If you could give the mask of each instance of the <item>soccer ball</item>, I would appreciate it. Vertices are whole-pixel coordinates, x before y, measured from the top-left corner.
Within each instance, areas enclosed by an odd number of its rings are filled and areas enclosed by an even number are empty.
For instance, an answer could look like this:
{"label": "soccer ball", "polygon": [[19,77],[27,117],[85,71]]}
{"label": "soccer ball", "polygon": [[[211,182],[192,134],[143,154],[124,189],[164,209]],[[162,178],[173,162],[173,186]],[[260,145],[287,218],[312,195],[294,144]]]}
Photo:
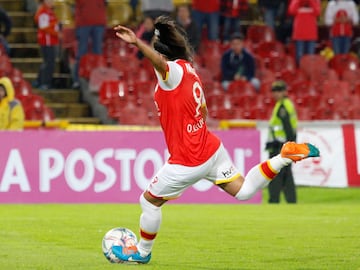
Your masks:
{"label": "soccer ball", "polygon": [[112,252],[112,246],[121,246],[126,247],[133,246],[137,244],[137,238],[134,232],[126,228],[118,227],[120,228],[114,228],[108,231],[103,238],[102,243],[102,248],[104,256],[112,263],[123,263],[125,262],[121,260],[116,257]]}

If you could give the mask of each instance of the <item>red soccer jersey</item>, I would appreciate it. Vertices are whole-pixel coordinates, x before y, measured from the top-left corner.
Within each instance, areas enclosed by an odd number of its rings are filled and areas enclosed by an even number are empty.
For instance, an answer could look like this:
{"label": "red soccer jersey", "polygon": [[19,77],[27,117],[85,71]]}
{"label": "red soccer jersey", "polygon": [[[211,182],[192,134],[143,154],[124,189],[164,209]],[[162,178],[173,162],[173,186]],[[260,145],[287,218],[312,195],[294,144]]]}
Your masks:
{"label": "red soccer jersey", "polygon": [[36,23],[38,27],[37,37],[38,43],[42,46],[51,46],[58,45],[59,43],[59,29],[58,20],[53,10],[44,4],[42,4],[37,11],[34,18]]}
{"label": "red soccer jersey", "polygon": [[194,69],[188,61],[180,60],[167,62],[169,70],[166,80],[162,80],[161,75],[157,74],[158,80],[158,84],[155,90],[155,102],[158,108],[161,126],[163,130],[170,155],[168,162],[172,164],[179,164],[187,166],[196,166],[205,162],[213,155],[220,145],[220,139],[209,131],[203,118],[201,112],[201,107],[206,104],[201,82]]}

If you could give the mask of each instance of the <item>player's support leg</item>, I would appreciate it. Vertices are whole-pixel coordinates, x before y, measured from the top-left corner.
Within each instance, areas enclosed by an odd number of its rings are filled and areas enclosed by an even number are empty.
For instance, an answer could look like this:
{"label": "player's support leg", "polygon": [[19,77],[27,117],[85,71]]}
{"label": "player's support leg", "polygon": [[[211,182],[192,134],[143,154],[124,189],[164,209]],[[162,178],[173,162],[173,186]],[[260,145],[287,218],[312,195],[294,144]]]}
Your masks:
{"label": "player's support leg", "polygon": [[306,158],[313,157],[318,157],[320,154],[319,150],[313,145],[308,143],[299,144],[294,142],[288,142],[283,145],[280,154],[266,161],[261,163],[250,170],[246,176],[244,181],[240,189],[235,196],[238,200],[247,200],[251,198],[258,190],[265,187],[280,171],[283,167],[289,165],[290,163],[299,161]]}
{"label": "player's support leg", "polygon": [[140,217],[140,236],[141,238],[137,246],[135,247],[124,248],[120,246],[114,246],[112,249],[113,253],[120,259],[124,261],[128,261],[142,263],[148,263],[151,258],[151,250],[154,243],[155,238],[160,227],[162,216],[161,207],[156,206],[151,203],[145,199],[143,193],[140,197],[140,204],[142,208],[142,213]]}

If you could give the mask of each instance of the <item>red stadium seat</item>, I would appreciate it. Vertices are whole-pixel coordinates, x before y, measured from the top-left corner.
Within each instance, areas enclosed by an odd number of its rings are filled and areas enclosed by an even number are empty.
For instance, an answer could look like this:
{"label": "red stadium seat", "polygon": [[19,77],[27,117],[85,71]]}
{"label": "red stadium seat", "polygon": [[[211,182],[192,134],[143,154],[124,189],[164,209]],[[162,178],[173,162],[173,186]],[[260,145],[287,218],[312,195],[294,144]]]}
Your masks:
{"label": "red stadium seat", "polygon": [[21,96],[26,97],[32,95],[32,87],[30,83],[27,80],[23,79],[19,84],[17,88],[15,88],[15,94],[17,97]]}
{"label": "red stadium seat", "polygon": [[276,77],[274,72],[269,69],[265,68],[264,69],[258,70],[256,70],[256,76],[261,82],[261,84],[272,83],[276,80]]}
{"label": "red stadium seat", "polygon": [[105,59],[103,55],[99,55],[90,53],[83,55],[80,60],[79,69],[79,76],[88,80],[90,76],[91,71],[96,68],[99,67],[106,67],[107,65]]}
{"label": "red stadium seat", "polygon": [[97,67],[92,70],[91,69],[89,80],[89,90],[92,92],[97,92],[100,90],[101,84],[105,81],[114,81],[119,80],[119,73],[116,69],[108,67]]}
{"label": "red stadium seat", "polygon": [[246,35],[246,39],[250,41],[252,45],[253,49],[257,47],[259,43],[267,41],[275,41],[276,39],[274,30],[270,27],[266,25],[250,25],[247,29]]}
{"label": "red stadium seat", "polygon": [[359,65],[360,63],[358,57],[352,54],[348,53],[349,54],[339,54],[334,56],[329,62],[329,67],[335,70],[339,76],[340,77],[342,77],[344,71],[347,70],[355,70],[359,69]]}
{"label": "red stadium seat", "polygon": [[121,100],[125,100],[127,96],[129,93],[129,86],[126,81],[118,80],[114,81],[105,81],[101,84],[99,92],[99,102],[104,105],[107,105],[115,101]]}
{"label": "red stadium seat", "polygon": [[11,75],[13,67],[9,57],[6,55],[0,55],[0,76],[7,76],[9,77]]}
{"label": "red stadium seat", "polygon": [[325,57],[322,56],[317,54],[306,54],[308,55],[303,55],[300,60],[299,67],[308,77],[309,78],[315,72],[324,71],[328,69],[328,63]]}
{"label": "red stadium seat", "polygon": [[356,91],[355,90],[356,85],[360,83],[360,69],[350,70],[344,70],[342,74],[342,79],[343,81],[347,81],[350,85],[352,92]]}
{"label": "red stadium seat", "polygon": [[252,96],[256,95],[256,90],[253,85],[249,82],[245,80],[235,80],[231,82],[228,87],[227,93],[232,96]]}
{"label": "red stadium seat", "polygon": [[273,40],[275,41],[263,41],[259,43],[257,47],[254,51],[255,53],[264,59],[265,59],[265,63],[267,63],[269,58],[272,57],[281,57],[285,56],[285,48],[283,44],[281,42],[277,41]]}
{"label": "red stadium seat", "polygon": [[297,66],[295,60],[292,56],[286,55],[281,55],[283,56],[277,55],[273,55],[268,58],[267,65],[267,67],[274,73],[277,78],[280,78],[282,74],[286,71],[292,72],[295,73],[297,69]]}
{"label": "red stadium seat", "polygon": [[43,120],[44,103],[44,99],[41,96],[33,94],[21,99],[22,104],[24,109],[25,117],[26,120]]}

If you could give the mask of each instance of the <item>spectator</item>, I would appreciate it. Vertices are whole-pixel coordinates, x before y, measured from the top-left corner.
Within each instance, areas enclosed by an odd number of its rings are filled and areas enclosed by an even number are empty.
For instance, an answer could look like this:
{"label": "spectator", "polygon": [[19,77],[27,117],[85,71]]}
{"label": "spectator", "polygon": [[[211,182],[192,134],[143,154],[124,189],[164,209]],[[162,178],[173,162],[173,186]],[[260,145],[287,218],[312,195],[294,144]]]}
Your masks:
{"label": "spectator", "polygon": [[202,30],[205,25],[207,29],[207,38],[210,40],[215,41],[219,40],[219,28],[220,0],[210,0],[206,1],[202,0],[192,0],[193,17],[199,27],[199,36],[202,37]]}
{"label": "spectator", "polygon": [[315,48],[318,37],[318,25],[317,20],[320,15],[321,7],[320,0],[291,0],[288,11],[290,15],[294,17],[293,26],[292,38],[295,43],[296,56],[296,60],[298,65],[302,56],[305,54],[315,54]]}
{"label": "spectator", "polygon": [[199,47],[201,39],[201,36],[199,36],[199,27],[196,22],[192,19],[190,8],[190,6],[186,5],[179,5],[177,8],[177,21],[184,29],[186,31],[188,40],[190,44],[194,50],[194,52],[198,52]]}
{"label": "spectator", "polygon": [[89,44],[91,44],[92,49],[92,53],[101,55],[103,51],[102,52],[102,47],[106,24],[107,23],[106,12],[106,0],[94,0],[90,1],[84,0],[75,0],[75,16],[76,36],[78,44],[78,50],[77,48],[76,58],[73,75],[73,88],[76,89],[80,87],[79,80],[79,75],[78,75],[80,60],[82,56],[88,53]]}
{"label": "spectator", "polygon": [[276,21],[278,17],[282,17],[286,12],[285,8],[286,6],[287,0],[259,0],[258,3],[260,10],[263,15],[265,24],[269,26],[275,31],[276,29]]}
{"label": "spectator", "polygon": [[0,42],[4,48],[8,56],[9,54],[10,56],[10,47],[8,43],[6,38],[7,38],[11,31],[12,25],[12,21],[5,10],[0,7]]}
{"label": "spectator", "polygon": [[[268,141],[266,145],[266,149],[269,153],[270,158],[275,156],[280,153],[282,145],[288,140],[295,141],[296,139],[297,115],[293,103],[287,96],[287,87],[284,81],[279,80],[274,82],[271,89],[273,97],[276,102],[269,124],[269,130]],[[296,191],[292,171],[291,164],[282,168],[277,176],[270,183],[268,187],[269,193],[269,203],[280,203],[280,195],[283,190],[287,203],[296,203]]]}
{"label": "spectator", "polygon": [[137,20],[136,15],[137,17],[137,9],[139,2],[139,0],[130,0],[129,3],[131,7],[132,13],[132,18],[135,22]]}
{"label": "spectator", "polygon": [[[148,16],[149,17],[145,17],[143,22],[140,27],[138,33],[137,31],[137,36],[148,44],[150,44],[154,35],[155,26],[154,25],[154,20],[152,17]],[[141,51],[138,50],[137,54],[136,55],[138,59],[143,59],[144,56]]]}
{"label": "spectator", "polygon": [[151,17],[154,19],[162,15],[167,15],[167,16],[171,15],[174,10],[174,5],[172,0],[155,0],[157,1],[151,0],[141,0],[141,8],[142,12],[145,17]]}
{"label": "spectator", "polygon": [[230,44],[230,48],[222,54],[221,63],[221,68],[222,78],[221,78],[223,89],[227,90],[230,83],[234,80],[245,80],[251,82],[257,91],[260,87],[260,83],[259,79],[255,77],[256,70],[254,57],[244,48],[244,36],[240,33],[234,33],[231,37]]}
{"label": "spectator", "polygon": [[55,69],[56,53],[58,48],[59,42],[59,22],[53,10],[53,0],[40,0],[40,5],[35,15],[35,22],[37,26],[38,30],[37,35],[38,42],[41,47],[41,51],[43,59],[43,62],[40,67],[37,80],[35,83],[35,86],[42,90],[46,90],[52,87],[53,76]]}
{"label": "spectator", "polygon": [[240,0],[236,1],[230,0],[221,0],[220,3],[220,9],[221,15],[223,18],[223,40],[225,44],[229,43],[230,37],[232,33],[237,32],[241,32],[241,22],[240,17],[242,13],[248,10],[248,0]]}
{"label": "spectator", "polygon": [[353,26],[359,23],[359,17],[357,8],[356,3],[352,0],[335,0],[328,2],[325,12],[325,24],[330,27],[330,36],[333,50],[335,54],[345,54],[350,51],[351,43],[351,39],[353,35]]}
{"label": "spectator", "polygon": [[12,83],[10,79],[6,77],[2,77],[0,80],[0,130],[22,130],[24,126],[24,113],[23,108],[20,102],[15,97],[15,91]]}

